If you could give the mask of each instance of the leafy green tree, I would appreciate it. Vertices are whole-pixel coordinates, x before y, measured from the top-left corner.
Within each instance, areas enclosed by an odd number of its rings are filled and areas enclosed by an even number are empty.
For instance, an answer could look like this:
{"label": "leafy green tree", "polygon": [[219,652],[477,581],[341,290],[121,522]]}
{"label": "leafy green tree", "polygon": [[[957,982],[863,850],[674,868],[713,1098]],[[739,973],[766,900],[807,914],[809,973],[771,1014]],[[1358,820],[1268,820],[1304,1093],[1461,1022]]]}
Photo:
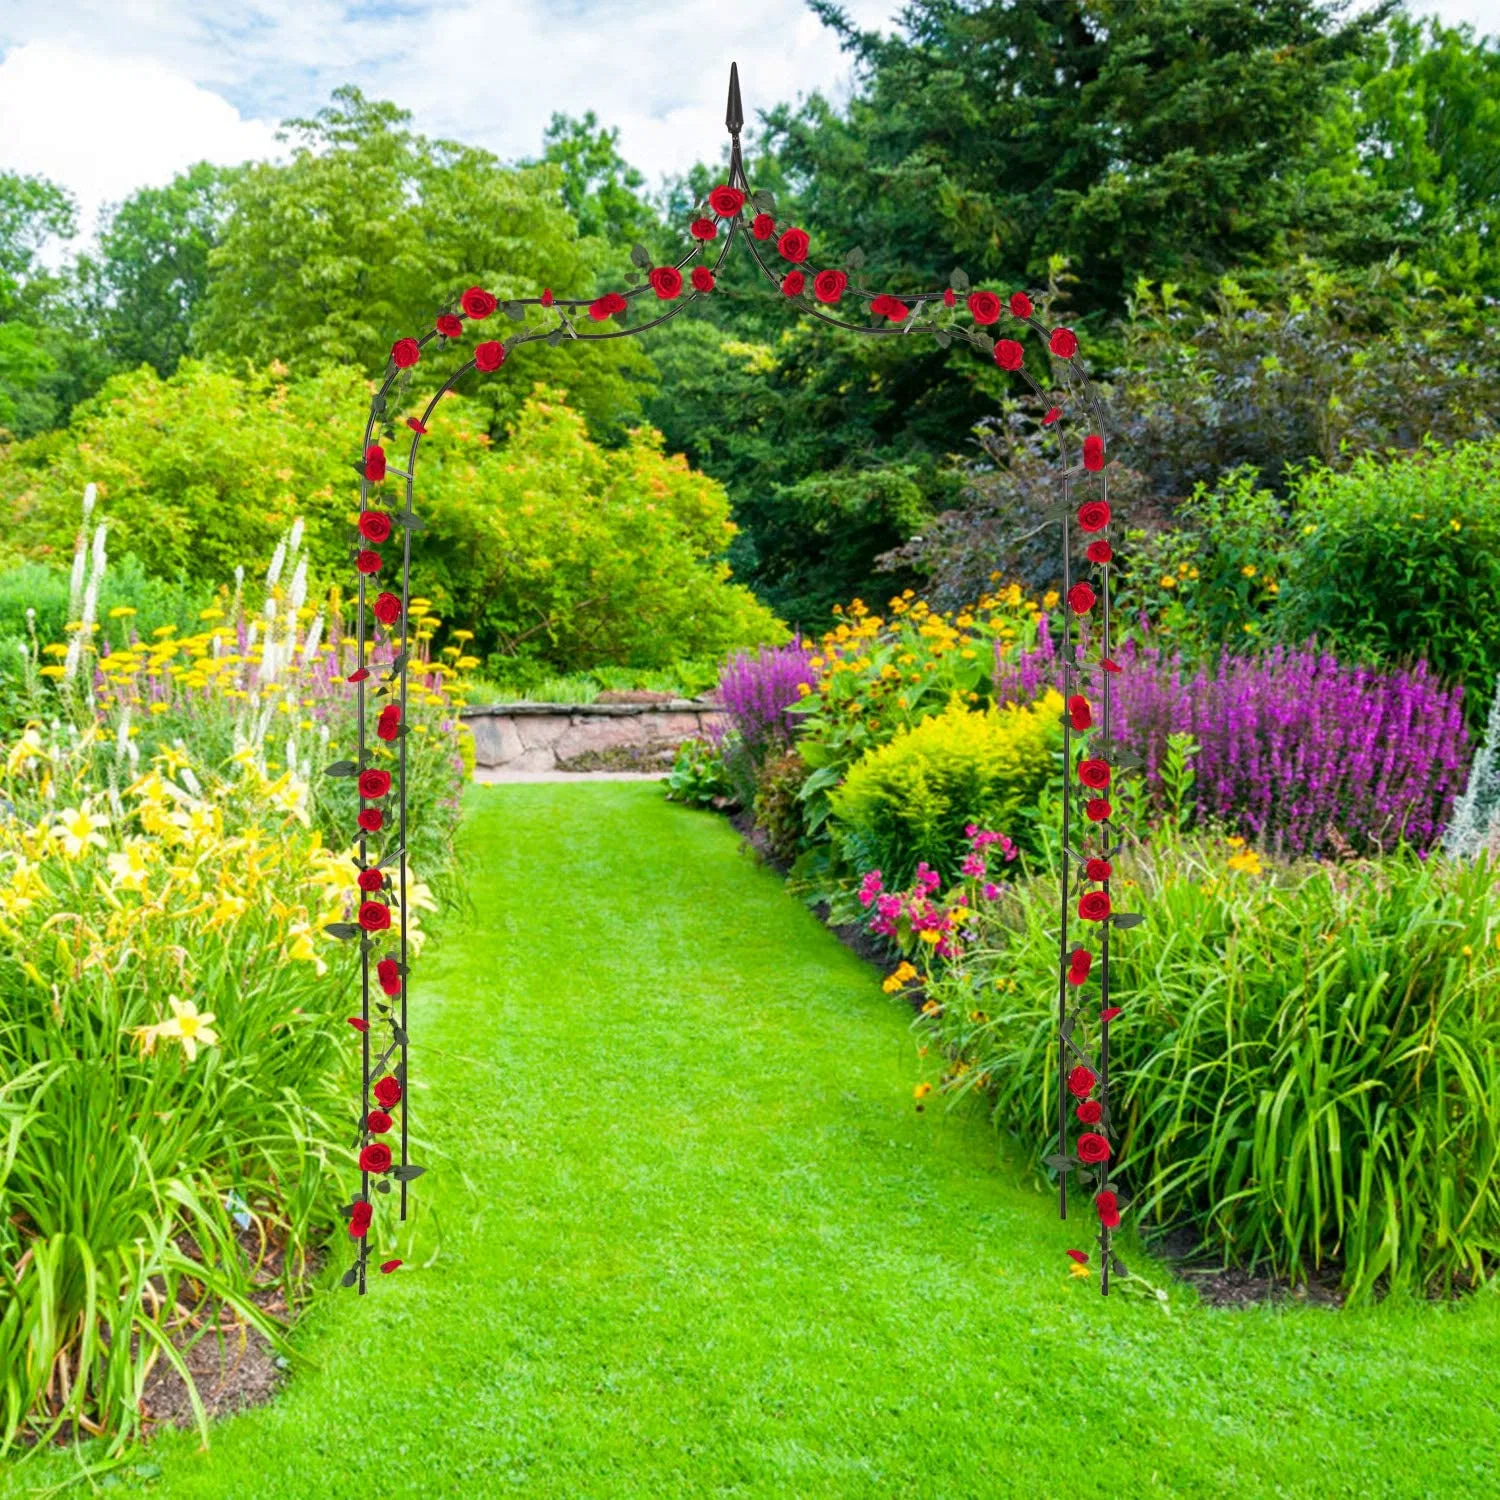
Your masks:
{"label": "leafy green tree", "polygon": [[[395,337],[420,333],[468,286],[478,283],[499,296],[535,296],[548,286],[584,296],[594,289],[601,243],[580,237],[562,194],[562,169],[551,164],[519,169],[507,167],[486,151],[413,134],[406,113],[345,86],[314,119],[287,122],[293,157],[287,165],[252,165],[228,190],[229,213],[220,242],[209,254],[210,279],[193,338],[205,353],[244,359],[260,367],[278,359],[297,372],[325,363],[347,363],[371,373],[383,368]],[[528,347],[527,377],[562,385],[597,430],[618,435],[639,409],[640,390],[651,378],[650,364],[630,339],[564,348]],[[516,416],[524,384],[485,382],[482,399],[495,404],[494,431]],[[503,337],[516,327],[499,314],[482,328],[486,337]]]}
{"label": "leafy green tree", "polygon": [[1432,18],[1424,22],[1397,15],[1383,36],[1383,51],[1360,67],[1350,116],[1364,166],[1374,184],[1396,194],[1402,224],[1421,244],[1416,256],[1451,286],[1500,296],[1500,40],[1475,38],[1469,27],[1448,28]]}
{"label": "leafy green tree", "polygon": [[[567,670],[607,664],[654,668],[784,634],[772,614],[731,577],[722,556],[734,533],[723,487],[662,451],[660,435],[642,427],[616,447],[601,447],[555,388],[526,388],[504,444],[491,441],[488,404],[457,395],[445,399],[424,443],[417,504],[427,528],[413,537],[413,576],[447,621],[477,629],[481,646]],[[70,427],[0,447],[0,489],[12,512],[8,542],[33,560],[65,565],[71,557],[83,487],[93,480],[113,557],[133,555],[153,578],[226,581],[240,565],[257,577],[295,516],[305,517],[308,550],[323,584],[349,585],[358,484],[351,468],[359,434],[350,425],[369,399],[371,380],[351,366],[324,365],[292,381],[283,367],[240,375],[185,359],[166,381],[146,365],[116,375],[75,411]]]}
{"label": "leafy green tree", "polygon": [[227,192],[241,169],[226,169],[203,162],[178,175],[166,187],[140,189],[110,211],[100,233],[97,257],[90,257],[80,270],[93,295],[99,331],[113,361],[127,368],[147,362],[162,376],[169,376],[189,349],[189,329],[209,283],[208,257],[218,240],[227,209]]}
{"label": "leafy green tree", "polygon": [[51,240],[71,240],[77,232],[77,204],[66,190],[42,177],[0,171],[0,429],[25,435],[49,424],[57,412],[49,382],[59,369],[48,330],[49,305],[64,278],[41,260],[42,251]]}
{"label": "leafy green tree", "polygon": [[561,170],[561,195],[583,237],[597,237],[628,250],[631,243],[656,235],[661,223],[644,192],[645,174],[625,161],[618,148],[619,130],[601,127],[593,110],[580,119],[555,112],[545,132],[542,161]]}
{"label": "leafy green tree", "polygon": [[1343,20],[1339,6],[1307,0],[1039,0],[1026,4],[917,0],[902,12],[902,31],[893,37],[859,31],[832,0],[812,0],[812,7],[853,55],[862,83],[844,114],[816,95],[796,111],[783,105],[766,116],[778,155],[812,227],[838,244],[859,242],[883,272],[928,274],[960,256],[971,274],[1018,285],[1041,277],[1055,252],[1073,258],[1085,310],[1120,309],[1137,277],[1211,278],[1243,262],[1277,256],[1292,237],[1307,236],[1365,260],[1389,249],[1390,235],[1377,214],[1356,213],[1336,180],[1310,191],[1321,114],[1355,61],[1370,51],[1390,4]]}

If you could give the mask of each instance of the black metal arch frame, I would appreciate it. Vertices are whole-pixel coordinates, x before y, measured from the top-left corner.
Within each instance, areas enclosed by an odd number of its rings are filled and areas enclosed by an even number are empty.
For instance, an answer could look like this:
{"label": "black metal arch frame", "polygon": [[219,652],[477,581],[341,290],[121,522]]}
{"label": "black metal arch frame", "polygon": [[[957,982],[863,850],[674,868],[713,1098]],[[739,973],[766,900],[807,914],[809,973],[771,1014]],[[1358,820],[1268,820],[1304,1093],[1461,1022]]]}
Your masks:
{"label": "black metal arch frame", "polygon": [[[1059,524],[1065,598],[1062,651],[1064,694],[1056,1078],[1057,1138],[1046,1164],[1058,1173],[1060,1217],[1067,1218],[1068,1177],[1074,1173],[1097,1194],[1117,1194],[1108,1170],[1114,1134],[1109,1091],[1109,928],[1133,925],[1140,916],[1110,911],[1108,862],[1118,850],[1118,827],[1098,779],[1103,765],[1104,785],[1131,757],[1111,740],[1110,575],[1108,484],[1102,445],[1103,412],[1070,330],[1045,327],[1024,297],[1012,299],[1012,317],[1047,342],[1057,389],[1050,394],[1025,366],[1018,342],[996,341],[979,326],[922,321],[931,307],[953,307],[969,285],[959,271],[944,288],[899,294],[900,318],[872,305],[877,322],[856,323],[797,293],[796,311],[852,333],[879,337],[934,336],[942,346],[962,338],[1018,376],[1044,406],[1058,445],[1060,494],[1051,515]],[[357,760],[328,767],[330,774],[358,777],[362,797],[357,859],[363,885],[358,922],[332,924],[334,936],[358,939],[361,974],[362,1068],[359,1192],[344,1210],[359,1251],[342,1284],[366,1290],[372,1188],[387,1195],[399,1181],[399,1218],[407,1219],[409,1182],[424,1170],[410,1161],[409,1096],[406,741],[411,535],[423,525],[414,508],[420,444],[439,402],[473,369],[489,374],[528,342],[594,342],[639,336],[677,316],[704,294],[687,288],[663,311],[639,324],[587,331],[569,315],[588,308],[594,321],[617,315],[655,289],[648,278],[626,289],[614,312],[600,312],[601,299],[538,297],[504,300],[505,313],[520,323],[530,307],[550,309],[557,321],[483,346],[446,377],[414,420],[404,467],[388,466],[376,437],[395,438],[390,404],[427,347],[451,341],[436,328],[397,343],[366,419],[361,457],[356,646]],[[716,220],[728,228],[710,264],[707,239],[699,239],[672,267],[679,275],[700,258],[715,276],[741,239],[770,286],[786,296],[785,277],[802,268],[777,271],[745,226],[745,208],[775,209],[769,194],[752,192],[744,170],[740,138],[744,120],[736,65],[731,65],[726,125],[732,142],[726,186],[743,194],[743,205]],[[399,541],[399,615],[385,629],[395,655],[372,690],[370,593],[382,559],[373,548],[388,539]],[[388,698],[379,726],[382,738],[397,740],[397,771],[384,791],[369,757],[369,695]],[[1110,1246],[1117,1215],[1113,1196],[1099,1212],[1100,1288],[1107,1295],[1111,1268],[1123,1271]],[[1097,1059],[1085,1047],[1083,992],[1091,970],[1098,982]],[[372,1138],[372,1096],[380,1117],[399,1110],[400,1158]],[[1090,552],[1099,594],[1080,580],[1073,555],[1081,531],[1095,536]],[[1075,912],[1098,929],[1099,962],[1069,938]],[[388,474],[403,482],[403,505],[389,512],[372,503]],[[1090,1127],[1069,1150],[1069,1097],[1083,1101],[1076,1113]],[[1074,763],[1085,734],[1093,769],[1085,786]],[[1070,445],[1069,413],[1078,413],[1094,435]],[[873,305],[887,297],[850,285],[839,293]],[[394,802],[395,822],[377,855],[373,835],[385,831],[385,808]],[[390,1041],[373,1057],[371,1025],[388,1029]],[[378,936],[391,924],[397,942],[381,957]],[[372,1002],[372,964],[387,999]],[[643,270],[650,262],[638,248],[633,257]]]}

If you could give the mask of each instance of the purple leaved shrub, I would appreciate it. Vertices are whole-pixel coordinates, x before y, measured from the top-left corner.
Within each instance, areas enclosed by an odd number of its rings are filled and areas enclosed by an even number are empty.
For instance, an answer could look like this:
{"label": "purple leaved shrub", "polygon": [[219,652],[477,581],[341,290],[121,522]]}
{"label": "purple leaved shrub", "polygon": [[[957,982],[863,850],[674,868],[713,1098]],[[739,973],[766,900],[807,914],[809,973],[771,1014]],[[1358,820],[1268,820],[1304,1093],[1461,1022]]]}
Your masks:
{"label": "purple leaved shrub", "polygon": [[809,665],[814,650],[797,639],[783,647],[761,647],[753,653],[742,650],[730,657],[722,667],[717,693],[732,727],[757,764],[772,750],[791,745],[796,719],[786,710],[801,699],[800,684],[815,684],[817,674]]}
{"label": "purple leaved shrub", "polygon": [[[1424,853],[1436,843],[1463,784],[1470,751],[1463,716],[1463,688],[1442,686],[1423,661],[1408,670],[1342,665],[1328,652],[1278,647],[1260,656],[1222,656],[1215,666],[1191,666],[1153,646],[1127,642],[1115,653],[1122,670],[1111,682],[1115,727],[1121,741],[1142,757],[1149,786],[1159,791],[1168,735],[1189,733],[1198,746],[1194,792],[1198,817],[1220,819],[1268,848],[1315,856],[1351,847],[1362,852],[1390,849],[1402,839]],[[996,689],[1001,700],[1029,701],[1057,679],[1056,647],[1043,627],[1036,650],[997,664]]]}

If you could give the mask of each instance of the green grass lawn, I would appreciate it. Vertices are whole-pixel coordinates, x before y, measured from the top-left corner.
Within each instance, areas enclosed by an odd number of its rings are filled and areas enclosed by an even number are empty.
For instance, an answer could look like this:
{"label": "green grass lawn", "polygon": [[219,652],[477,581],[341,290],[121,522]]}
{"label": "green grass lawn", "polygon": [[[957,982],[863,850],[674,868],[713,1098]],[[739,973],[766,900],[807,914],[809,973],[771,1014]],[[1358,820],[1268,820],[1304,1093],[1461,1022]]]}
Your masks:
{"label": "green grass lawn", "polygon": [[[1087,1226],[1059,1224],[1053,1198],[1021,1178],[977,1114],[913,1108],[918,1071],[908,1010],[751,859],[723,820],[667,804],[653,784],[476,787],[468,802],[473,916],[416,967],[414,1121],[428,1167],[410,1240],[373,1249],[404,1256],[410,1269],[320,1299],[295,1336],[304,1360],[273,1404],[219,1424],[206,1454],[190,1432],[153,1443],[154,1495],[312,1499],[325,1496],[804,1497],[1468,1496],[1500,1494],[1500,1416],[1490,1364],[1500,1344],[1500,1298],[1342,1313],[1313,1308],[1212,1311],[1142,1261],[1171,1294],[1170,1311],[1067,1278],[1064,1248],[1087,1243]],[[68,1471],[61,1459],[11,1476],[11,1495]]]}

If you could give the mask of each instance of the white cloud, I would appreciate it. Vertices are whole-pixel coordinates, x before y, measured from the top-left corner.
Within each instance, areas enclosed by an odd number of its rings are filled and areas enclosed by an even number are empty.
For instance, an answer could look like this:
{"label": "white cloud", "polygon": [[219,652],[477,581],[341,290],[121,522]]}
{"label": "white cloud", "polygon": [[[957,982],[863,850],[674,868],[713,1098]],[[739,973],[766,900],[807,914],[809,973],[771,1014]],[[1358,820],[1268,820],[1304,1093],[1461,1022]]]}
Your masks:
{"label": "white cloud", "polygon": [[[536,154],[553,111],[579,115],[592,108],[604,124],[620,127],[622,151],[653,180],[717,156],[725,139],[723,120],[729,61],[737,60],[752,128],[757,110],[819,89],[838,96],[849,84],[849,59],[800,0],[762,0],[752,13],[711,0],[474,0],[365,9],[342,0],[255,0],[230,6],[191,0],[57,0],[10,15],[0,0],[0,33],[16,42],[0,64],[0,168],[43,173],[73,190],[88,211],[141,185],[162,182],[193,160],[235,161],[279,153],[272,137],[276,119],[316,112],[338,84],[349,82],[413,111],[417,129],[482,145],[509,159]],[[863,26],[882,27],[901,0],[854,0],[845,8]]]}
{"label": "white cloud", "polygon": [[24,173],[39,173],[70,188],[81,203],[83,230],[90,231],[98,208],[144,185],[162,185],[181,169],[201,159],[225,164],[279,154],[273,123],[245,119],[220,95],[201,87],[151,57],[111,56],[55,41],[37,41],[13,48],[0,63],[0,167]]}

